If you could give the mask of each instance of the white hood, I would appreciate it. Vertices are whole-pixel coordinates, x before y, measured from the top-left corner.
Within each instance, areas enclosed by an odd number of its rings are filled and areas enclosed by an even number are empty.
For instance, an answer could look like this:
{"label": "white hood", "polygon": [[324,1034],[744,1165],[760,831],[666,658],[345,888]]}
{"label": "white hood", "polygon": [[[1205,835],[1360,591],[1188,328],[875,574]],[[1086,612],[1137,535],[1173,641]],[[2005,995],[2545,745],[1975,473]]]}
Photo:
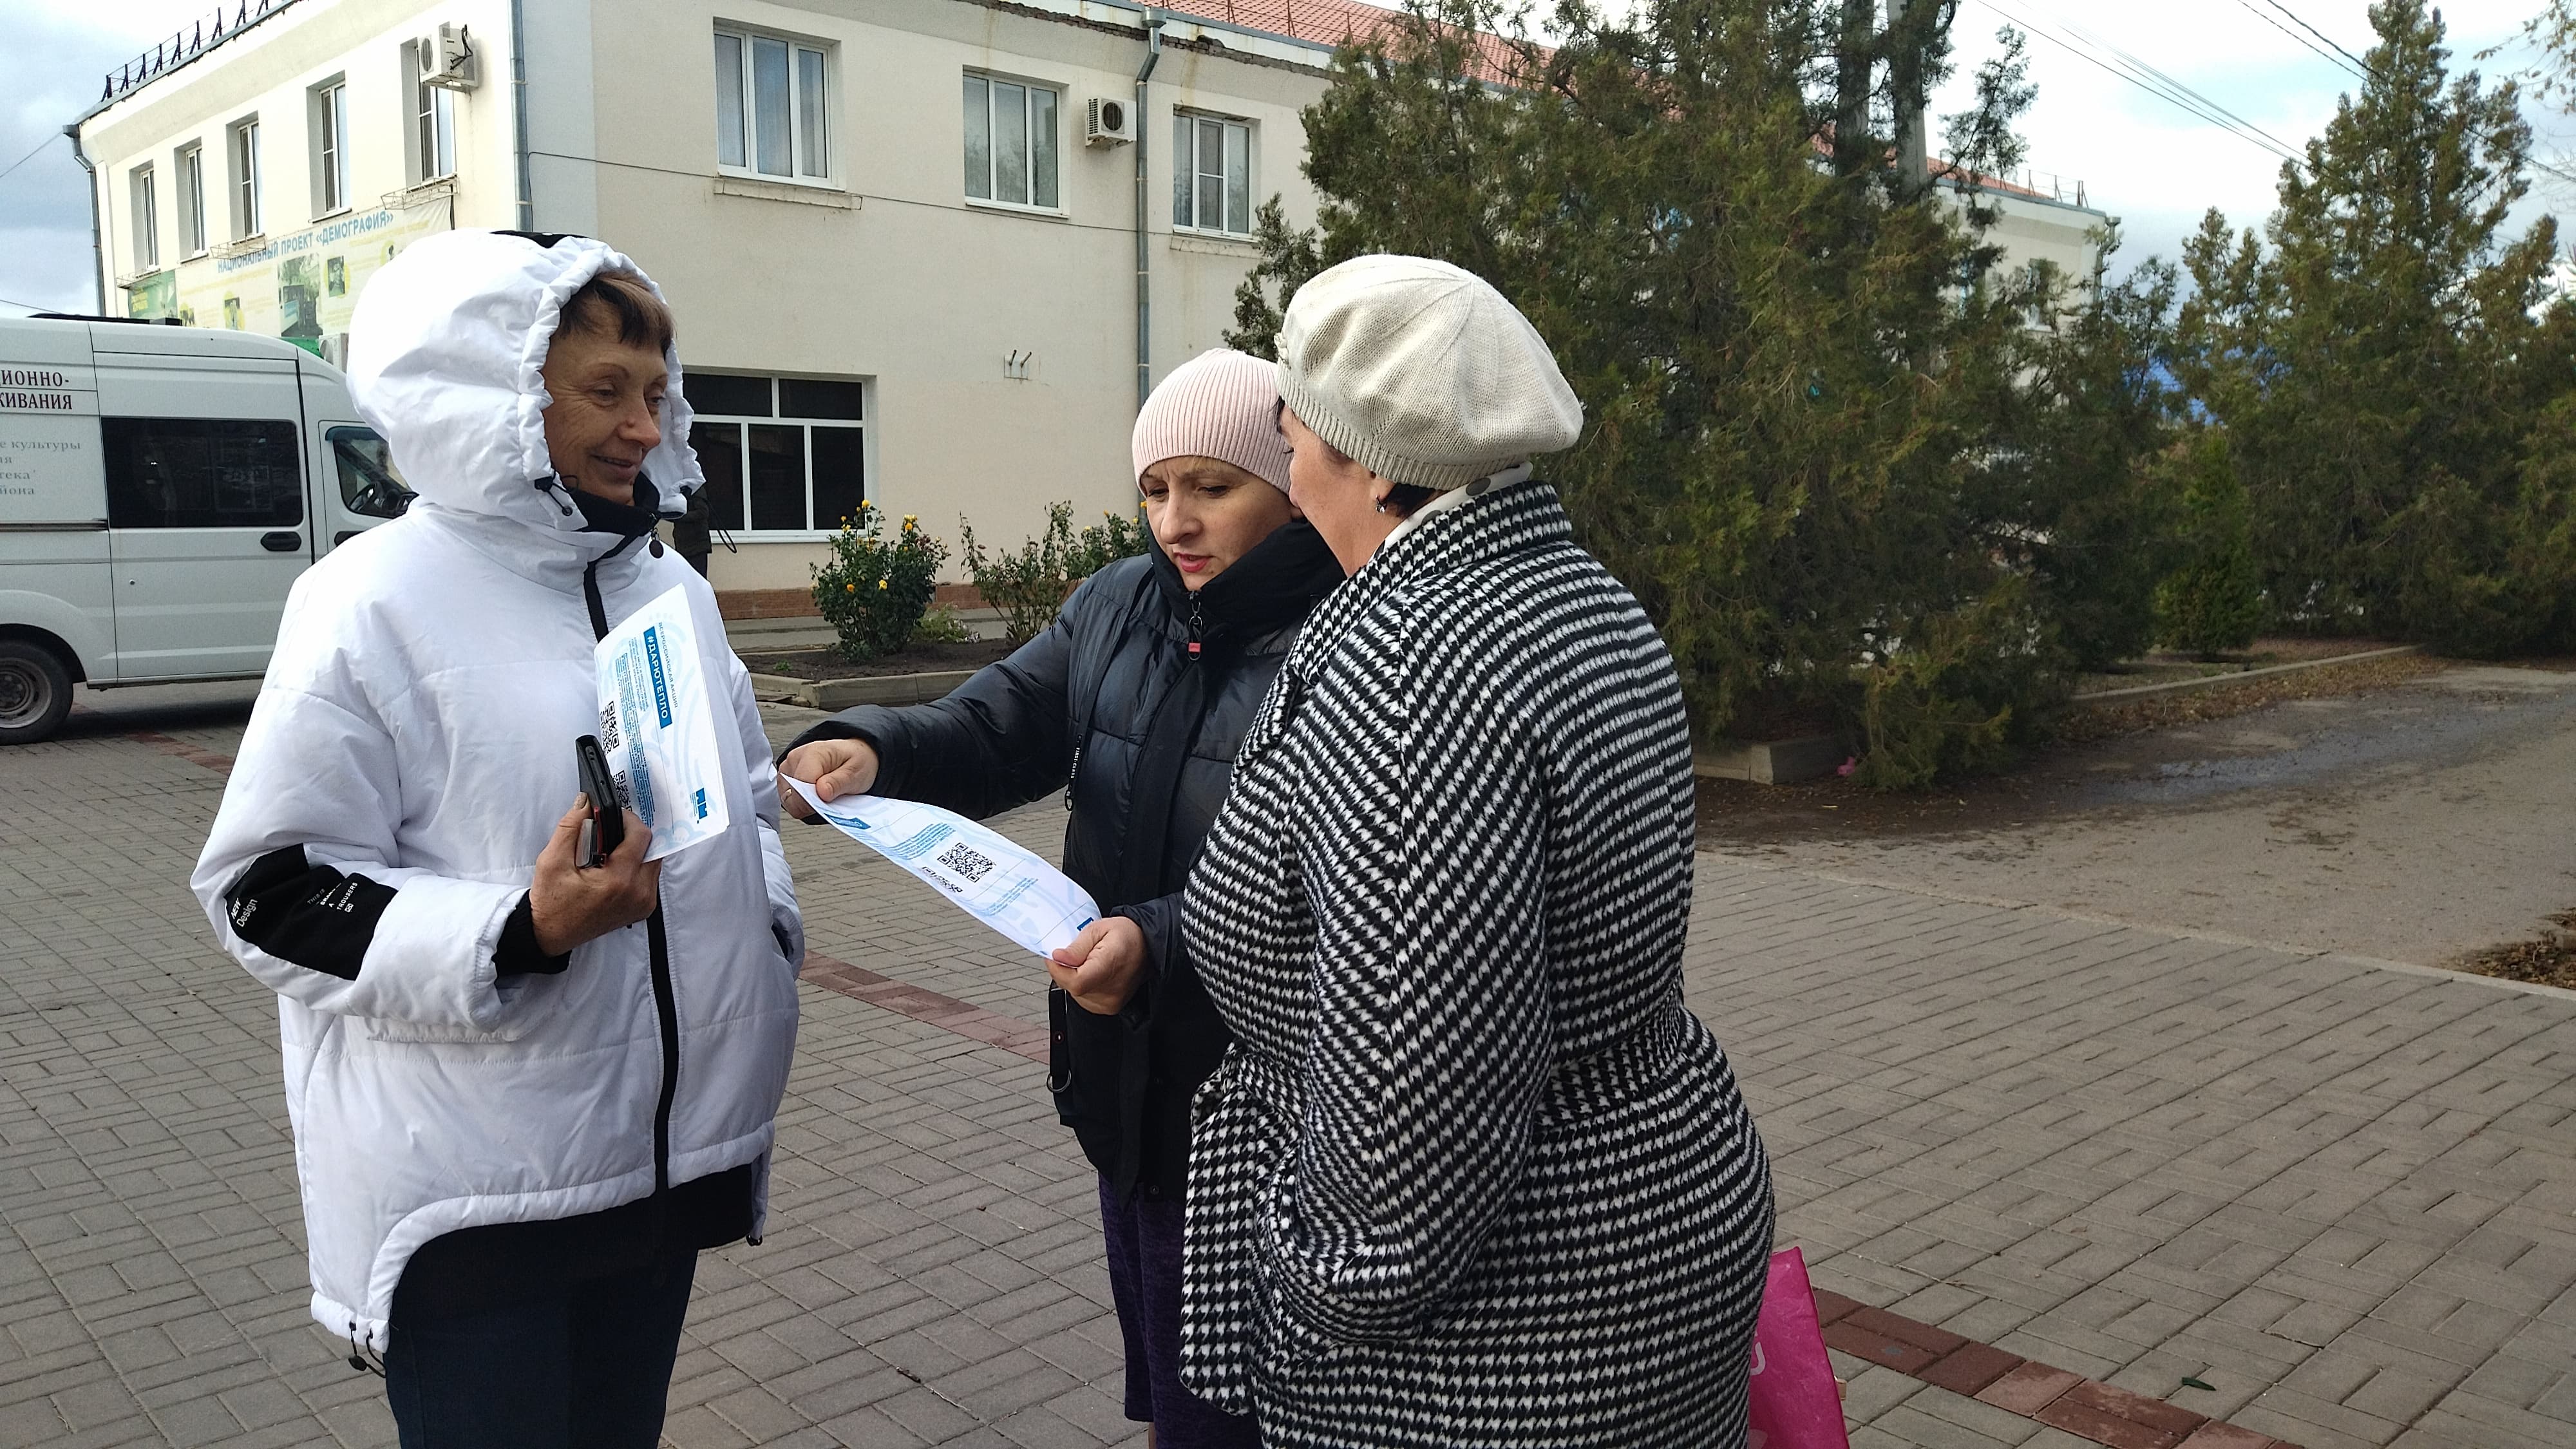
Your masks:
{"label": "white hood", "polygon": [[[371,280],[354,311],[347,372],[360,415],[384,437],[407,485],[436,507],[510,518],[539,529],[572,535],[585,521],[545,482],[554,476],[541,415],[552,400],[541,373],[565,300],[605,270],[646,275],[632,260],[598,240],[565,235],[546,245],[519,233],[460,229],[425,239],[404,249]],[[659,492],[661,512],[677,517],[684,509],[682,494],[703,486],[703,474],[687,441],[693,416],[682,394],[677,350],[666,349],[669,384],[660,420],[663,441],[645,459],[643,471]]]}

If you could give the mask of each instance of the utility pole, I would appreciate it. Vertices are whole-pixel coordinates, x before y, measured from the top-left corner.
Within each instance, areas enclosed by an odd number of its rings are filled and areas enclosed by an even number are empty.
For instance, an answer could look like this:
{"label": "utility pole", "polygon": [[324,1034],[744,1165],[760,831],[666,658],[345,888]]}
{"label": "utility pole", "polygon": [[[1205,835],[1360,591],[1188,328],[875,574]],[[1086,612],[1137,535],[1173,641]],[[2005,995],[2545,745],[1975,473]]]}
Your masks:
{"label": "utility pole", "polygon": [[[1891,41],[1891,84],[1896,124],[1898,182],[1895,189],[1898,196],[1911,199],[1928,186],[1929,178],[1923,115],[1925,101],[1922,64],[1926,38],[1923,34],[1936,20],[1930,13],[1937,0],[1886,0]],[[1923,17],[1913,27],[1905,23],[1910,9]]]}

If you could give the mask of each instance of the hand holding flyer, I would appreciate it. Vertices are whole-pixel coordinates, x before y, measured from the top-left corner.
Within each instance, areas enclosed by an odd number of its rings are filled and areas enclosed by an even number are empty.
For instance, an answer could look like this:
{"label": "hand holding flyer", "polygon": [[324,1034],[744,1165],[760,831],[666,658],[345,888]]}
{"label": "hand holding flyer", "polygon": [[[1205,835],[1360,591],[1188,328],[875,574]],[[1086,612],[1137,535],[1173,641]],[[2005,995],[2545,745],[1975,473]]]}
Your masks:
{"label": "hand holding flyer", "polygon": [[944,893],[963,909],[1024,948],[1044,957],[1070,942],[1101,913],[1088,893],[1045,861],[991,829],[932,806],[869,795],[853,795],[825,802],[807,781],[789,781],[823,820]]}
{"label": "hand holding flyer", "polygon": [[620,796],[653,833],[647,860],[657,860],[722,834],[730,823],[724,786],[724,760],[685,592],[676,585],[630,616],[598,642],[595,651],[596,685],[600,709],[599,739]]}

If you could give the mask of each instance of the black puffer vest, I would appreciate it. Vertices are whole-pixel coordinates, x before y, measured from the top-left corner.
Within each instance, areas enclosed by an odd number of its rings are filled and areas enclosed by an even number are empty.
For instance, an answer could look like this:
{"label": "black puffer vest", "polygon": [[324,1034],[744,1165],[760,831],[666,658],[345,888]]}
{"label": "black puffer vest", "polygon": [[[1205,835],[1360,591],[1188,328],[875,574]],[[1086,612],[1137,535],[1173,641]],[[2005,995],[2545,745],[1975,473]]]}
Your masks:
{"label": "black puffer vest", "polygon": [[1116,1191],[1180,1199],[1186,1180],[1191,1096],[1220,1060],[1229,1039],[1183,946],[1179,894],[1230,785],[1236,748],[1311,608],[1343,580],[1338,564],[1309,524],[1291,521],[1193,595],[1160,551],[1110,565],[1077,588],[1047,631],[936,703],[906,708],[862,707],[843,712],[799,738],[864,737],[881,756],[876,793],[931,803],[979,819],[1068,788],[1065,871],[1109,911],[1138,921],[1151,953],[1146,978],[1124,1012],[1098,1017],[1051,991],[1051,1084],[1061,1116]]}

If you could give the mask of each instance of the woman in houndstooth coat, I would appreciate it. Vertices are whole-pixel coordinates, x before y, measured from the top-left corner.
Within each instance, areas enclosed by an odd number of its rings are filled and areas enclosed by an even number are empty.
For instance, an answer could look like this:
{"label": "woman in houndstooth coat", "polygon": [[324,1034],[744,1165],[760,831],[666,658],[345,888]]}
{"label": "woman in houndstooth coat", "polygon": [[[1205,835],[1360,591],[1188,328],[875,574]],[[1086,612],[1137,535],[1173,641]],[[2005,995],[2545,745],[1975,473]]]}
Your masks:
{"label": "woman in houndstooth coat", "polygon": [[1748,1359],[1773,1227],[1768,1164],[1722,1050],[1679,998],[1695,827],[1687,718],[1669,654],[1631,595],[1576,544],[1553,489],[1530,480],[1526,458],[1572,444],[1581,412],[1534,330],[1486,283],[1441,262],[1366,256],[1321,274],[1297,294],[1281,333],[1282,428],[1294,450],[1291,493],[1352,576],[1313,615],[1243,745],[1232,793],[1191,881],[1189,944],[1236,1041],[1197,1101],[1184,1274],[1184,1375],[1203,1397],[1256,1415],[1265,1446],[1730,1446],[1744,1443]]}

